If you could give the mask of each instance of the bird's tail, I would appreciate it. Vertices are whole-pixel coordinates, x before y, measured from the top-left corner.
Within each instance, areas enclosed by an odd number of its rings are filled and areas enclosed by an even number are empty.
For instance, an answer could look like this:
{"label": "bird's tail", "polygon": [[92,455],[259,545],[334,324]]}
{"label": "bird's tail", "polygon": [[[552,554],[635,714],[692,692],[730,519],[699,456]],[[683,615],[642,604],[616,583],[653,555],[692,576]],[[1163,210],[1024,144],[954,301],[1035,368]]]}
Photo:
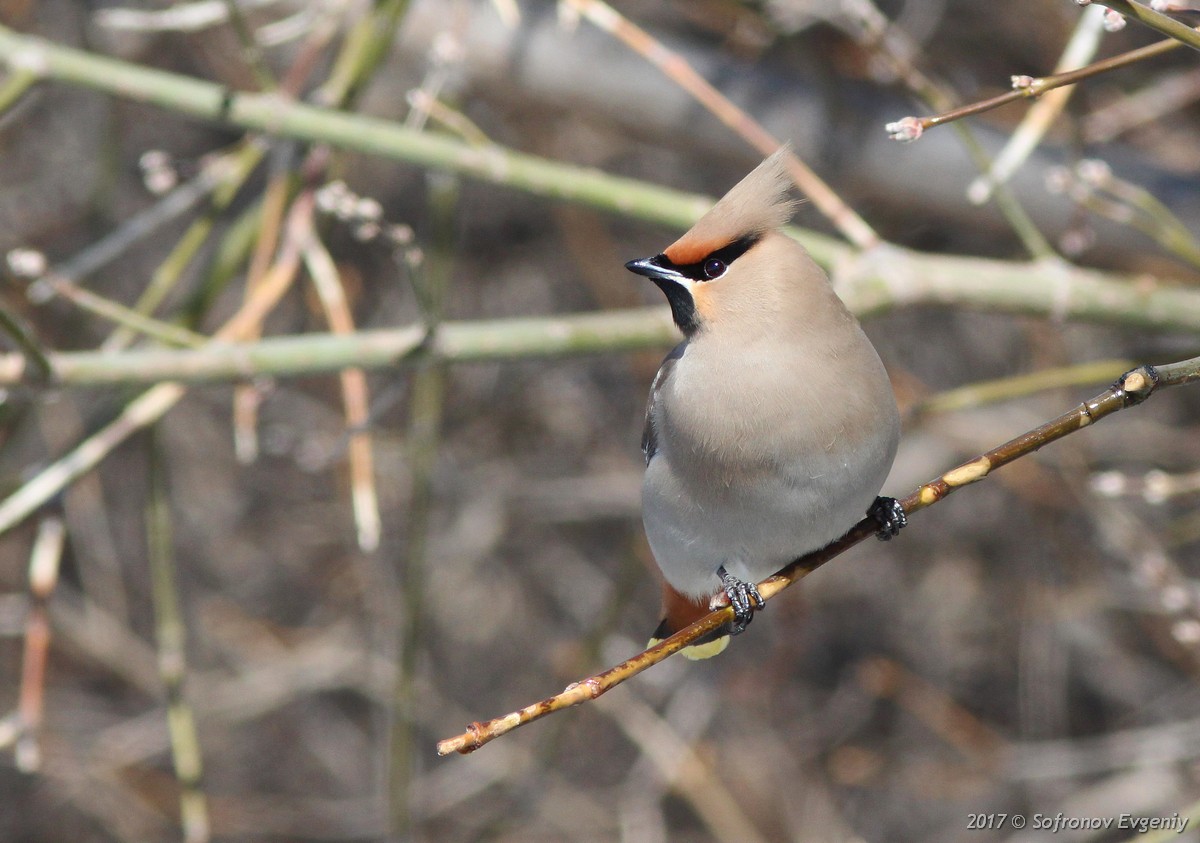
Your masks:
{"label": "bird's tail", "polygon": [[[668,584],[663,582],[663,618],[649,642],[651,647],[707,615],[710,611],[708,597],[691,598],[681,593]],[[701,638],[695,643],[681,650],[680,654],[691,660],[698,660],[710,658],[724,651],[729,642],[729,633],[723,627]]]}

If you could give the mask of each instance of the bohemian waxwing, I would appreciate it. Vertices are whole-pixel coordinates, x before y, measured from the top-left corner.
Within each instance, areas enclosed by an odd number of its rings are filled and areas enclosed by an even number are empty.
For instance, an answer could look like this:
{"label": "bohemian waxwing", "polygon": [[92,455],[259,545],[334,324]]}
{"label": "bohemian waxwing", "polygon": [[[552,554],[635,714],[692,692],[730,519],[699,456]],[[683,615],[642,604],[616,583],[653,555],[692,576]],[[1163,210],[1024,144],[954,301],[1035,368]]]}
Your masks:
{"label": "bohemian waxwing", "polygon": [[838,539],[867,512],[877,520],[881,540],[892,537],[905,524],[904,512],[892,498],[876,498],[893,462],[900,434],[899,414],[887,374],[875,350],[822,271],[799,243],[778,230],[788,221],[794,204],[785,195],[790,185],[781,148],[737,184],[685,234],[659,255],[626,263],[628,270],[649,278],[664,292],[685,339],[666,357],[651,386],[642,444],[646,465],[643,487],[643,518],[649,544],[664,577],[662,621],[653,638],[662,640],[708,613],[711,598],[723,589],[736,613],[731,625],[682,652],[690,658],[707,658],[725,649],[730,635],[741,632],[763,602],[755,585],[795,558]]}

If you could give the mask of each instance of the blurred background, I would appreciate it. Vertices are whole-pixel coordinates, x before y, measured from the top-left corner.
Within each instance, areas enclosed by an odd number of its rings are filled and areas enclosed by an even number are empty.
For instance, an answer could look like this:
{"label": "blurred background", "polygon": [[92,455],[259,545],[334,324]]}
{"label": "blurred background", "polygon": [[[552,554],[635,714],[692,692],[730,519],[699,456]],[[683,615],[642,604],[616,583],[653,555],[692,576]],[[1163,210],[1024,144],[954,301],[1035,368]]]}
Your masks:
{"label": "blurred background", "polygon": [[[0,840],[865,841],[1042,840],[1033,817],[1200,816],[1200,602],[1194,577],[1200,569],[1200,389],[1178,388],[1021,461],[914,518],[899,541],[862,544],[783,594],[721,658],[696,664],[673,658],[591,703],[523,728],[468,756],[436,757],[436,740],[535,701],[639,651],[658,620],[658,584],[640,526],[641,426],[647,387],[670,339],[638,352],[392,367],[353,381],[328,373],[194,386],[157,424],[133,432],[95,469],[0,538]],[[251,280],[288,261],[273,247],[305,195],[319,243],[261,329],[270,336],[324,332],[346,316],[360,330],[662,306],[658,289],[623,270],[623,261],[661,251],[681,230],[391,159],[266,138],[49,79],[8,100],[0,121],[0,246],[9,257],[0,308],[47,352],[148,345],[39,281],[39,261],[67,268],[212,172],[214,161],[245,161],[246,179],[227,196],[203,193],[73,279],[80,288],[208,335],[238,308]],[[919,92],[965,104],[1004,92],[1013,74],[1048,75],[1084,24],[1073,2],[622,0],[612,5],[800,155],[886,242],[927,255],[990,258],[1052,286],[1044,249],[1143,291],[1194,286],[1200,264],[1200,74],[1194,49],[1180,49],[1082,83],[1010,182],[1009,211],[966,199],[977,171],[966,139],[947,125],[908,145],[887,139],[886,122],[936,112]],[[763,156],[646,59],[585,15],[595,4],[503,0],[139,2],[0,0],[2,25],[103,55],[248,91],[272,88],[421,129],[712,197],[721,195]],[[1078,404],[1131,365],[1195,356],[1200,336],[1150,327],[1137,309],[1110,311],[1103,325],[1059,320],[1033,306],[931,302],[903,272],[889,278],[887,250],[865,253],[893,296],[866,321],[906,412],[904,443],[885,492],[896,495]],[[6,495],[115,418],[141,391],[129,385],[53,388],[31,380],[7,390],[0,411],[0,486]],[[967,120],[977,152],[995,157],[1030,109],[1026,101]],[[990,404],[947,390],[1028,373],[1051,373],[1054,389],[1017,386]],[[1092,21],[1094,61],[1162,40],[1141,25],[1103,34]],[[31,554],[62,541],[57,576],[30,577]],[[1024,815],[1029,827],[968,830],[977,814]],[[795,224],[836,238],[837,231],[810,202]],[[1131,831],[1060,831],[1057,840],[1129,840]],[[345,76],[353,39],[378,47]],[[320,284],[331,264],[346,306]]]}

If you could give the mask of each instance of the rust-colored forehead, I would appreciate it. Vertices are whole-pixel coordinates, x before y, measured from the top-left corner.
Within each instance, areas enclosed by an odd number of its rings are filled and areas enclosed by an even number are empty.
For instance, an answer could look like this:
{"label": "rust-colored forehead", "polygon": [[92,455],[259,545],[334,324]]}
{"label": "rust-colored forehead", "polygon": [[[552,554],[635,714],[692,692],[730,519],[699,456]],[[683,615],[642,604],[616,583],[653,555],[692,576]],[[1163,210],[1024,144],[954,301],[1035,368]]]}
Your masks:
{"label": "rust-colored forehead", "polygon": [[698,263],[711,253],[744,238],[754,237],[783,225],[791,215],[793,204],[786,195],[791,183],[786,167],[786,146],[765,160],[732,188],[682,236],[665,250],[666,257],[678,266]]}
{"label": "rust-colored forehead", "polygon": [[685,265],[697,263],[702,260],[709,254],[727,244],[717,243],[703,243],[690,239],[685,235],[666,249],[664,253],[671,262],[677,265]]}

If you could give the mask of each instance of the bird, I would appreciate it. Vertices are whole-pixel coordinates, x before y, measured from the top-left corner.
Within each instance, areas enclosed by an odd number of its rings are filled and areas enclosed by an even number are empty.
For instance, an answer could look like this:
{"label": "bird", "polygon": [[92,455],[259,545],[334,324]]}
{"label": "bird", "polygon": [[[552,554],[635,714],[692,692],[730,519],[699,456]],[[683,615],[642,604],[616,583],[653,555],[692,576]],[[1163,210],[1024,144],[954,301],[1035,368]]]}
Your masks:
{"label": "bird", "polygon": [[756,585],[792,560],[840,538],[866,514],[874,518],[880,540],[892,539],[906,523],[904,510],[895,499],[879,495],[894,460],[900,437],[900,418],[890,380],[874,346],[831,286],[829,279],[798,241],[781,231],[794,211],[784,145],[735,185],[681,237],[656,256],[628,261],[626,268],[658,285],[684,338],[665,358],[651,384],[642,440],[645,470],[642,488],[643,523],[652,554],[662,574],[663,617],[650,642],[656,644],[710,612],[713,598],[724,592],[735,614],[730,622],[681,651],[689,659],[709,658],[724,650],[764,604]]}

